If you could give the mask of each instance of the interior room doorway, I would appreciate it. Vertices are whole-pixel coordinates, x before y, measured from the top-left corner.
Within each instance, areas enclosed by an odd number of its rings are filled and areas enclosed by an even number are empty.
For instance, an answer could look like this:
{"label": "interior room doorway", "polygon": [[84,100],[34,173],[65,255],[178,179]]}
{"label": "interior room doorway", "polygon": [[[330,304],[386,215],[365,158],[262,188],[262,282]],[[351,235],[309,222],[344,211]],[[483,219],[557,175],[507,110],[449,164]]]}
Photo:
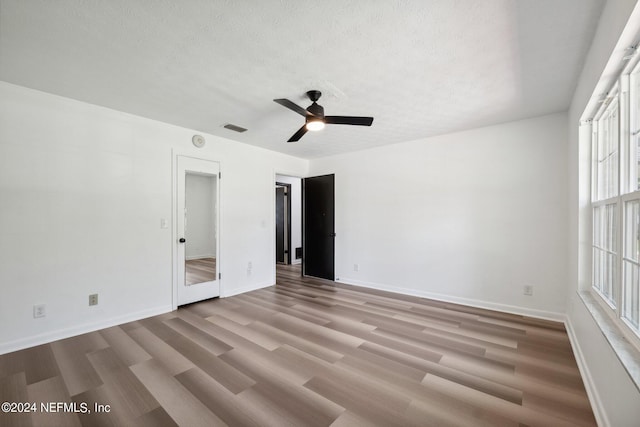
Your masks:
{"label": "interior room doorway", "polygon": [[302,260],[302,224],[301,213],[302,209],[301,192],[302,181],[301,178],[290,176],[277,174],[275,178],[275,260],[277,264],[291,265],[292,264],[300,264]]}
{"label": "interior room doorway", "polygon": [[177,275],[176,282],[177,306],[219,296],[220,288],[219,262],[220,248],[218,235],[219,227],[219,189],[220,183],[219,176],[220,170],[219,163],[207,160],[184,156],[176,156],[176,238],[175,259]]}
{"label": "interior room doorway", "polygon": [[291,196],[291,184],[276,182],[276,262],[283,264],[291,264]]}

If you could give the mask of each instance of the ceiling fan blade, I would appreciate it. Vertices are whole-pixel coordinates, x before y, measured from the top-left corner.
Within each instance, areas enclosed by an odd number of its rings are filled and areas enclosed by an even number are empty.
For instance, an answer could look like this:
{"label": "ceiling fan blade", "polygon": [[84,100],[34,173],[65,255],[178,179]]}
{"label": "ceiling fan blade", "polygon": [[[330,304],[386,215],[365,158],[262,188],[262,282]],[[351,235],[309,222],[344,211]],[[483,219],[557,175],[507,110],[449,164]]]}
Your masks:
{"label": "ceiling fan blade", "polygon": [[330,124],[356,125],[363,126],[371,126],[374,117],[345,116],[325,116],[324,119],[325,123]]}
{"label": "ceiling fan blade", "polygon": [[306,117],[307,116],[311,114],[305,109],[299,106],[291,101],[287,99],[274,99],[274,103],[275,102],[301,115]]}
{"label": "ceiling fan blade", "polygon": [[295,142],[299,140],[307,131],[306,124],[305,124],[293,135],[290,138],[287,142]]}

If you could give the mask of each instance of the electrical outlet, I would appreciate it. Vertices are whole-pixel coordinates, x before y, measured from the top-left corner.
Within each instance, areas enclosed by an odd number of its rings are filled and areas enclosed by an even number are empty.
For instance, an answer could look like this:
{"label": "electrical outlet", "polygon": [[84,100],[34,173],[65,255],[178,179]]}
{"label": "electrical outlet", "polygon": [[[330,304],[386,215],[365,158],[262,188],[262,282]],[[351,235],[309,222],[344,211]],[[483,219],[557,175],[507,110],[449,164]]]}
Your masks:
{"label": "electrical outlet", "polygon": [[98,294],[93,294],[89,295],[89,306],[93,306],[98,305]]}
{"label": "electrical outlet", "polygon": [[360,271],[359,270],[359,263],[358,265],[357,263],[353,265],[353,270],[356,272]]}
{"label": "electrical outlet", "polygon": [[38,318],[45,317],[46,315],[46,308],[45,304],[37,304],[39,305],[34,305],[33,310],[33,316],[34,318]]}
{"label": "electrical outlet", "polygon": [[525,285],[523,289],[523,294],[527,296],[532,296],[533,294],[533,286],[531,285]]}

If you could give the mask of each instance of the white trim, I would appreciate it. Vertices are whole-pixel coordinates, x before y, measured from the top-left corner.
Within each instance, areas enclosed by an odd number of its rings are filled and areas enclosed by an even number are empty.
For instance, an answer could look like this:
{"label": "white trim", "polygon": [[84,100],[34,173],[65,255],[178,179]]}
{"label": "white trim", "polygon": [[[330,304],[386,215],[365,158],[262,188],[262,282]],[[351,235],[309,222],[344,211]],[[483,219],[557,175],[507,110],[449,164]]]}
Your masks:
{"label": "white trim", "polygon": [[441,301],[474,307],[504,312],[507,313],[532,317],[560,322],[564,322],[565,318],[565,314],[563,313],[534,309],[480,300],[458,297],[406,288],[376,283],[341,277],[336,282],[362,287],[375,289]]}
{"label": "white trim", "polygon": [[581,376],[583,380],[588,397],[598,426],[609,426],[611,425],[607,417],[605,409],[590,371],[576,335],[570,320],[569,316],[565,316],[565,327]]}
{"label": "white trim", "polygon": [[[178,252],[178,248],[176,243],[178,239],[178,220],[176,212],[178,203],[177,196],[178,157],[181,156],[218,163],[218,170],[221,175],[223,172],[223,163],[218,157],[194,147],[183,148],[181,147],[175,147],[171,149],[171,178],[172,218],[171,218],[172,230],[172,309],[176,310],[178,306],[178,289],[179,275],[177,266]],[[220,254],[222,250],[224,214],[223,211],[223,186],[220,179],[218,182],[218,198],[217,239],[216,268],[218,275],[219,293],[221,296],[224,291],[224,283],[220,276],[222,272],[223,266],[222,260]]]}
{"label": "white trim", "polygon": [[225,291],[223,294],[222,291],[220,297],[223,298],[229,297],[261,289],[275,285],[275,281],[266,281],[268,282],[263,282],[259,284],[254,284],[246,286]]}
{"label": "white trim", "polygon": [[636,345],[635,335],[630,337],[631,332],[627,330],[626,325],[622,325],[621,319],[616,317],[611,311],[606,309],[603,302],[593,292],[587,291],[579,291],[578,295],[600,330],[637,389],[640,390],[640,349]]}
{"label": "white trim", "polygon": [[104,320],[52,331],[45,333],[0,344],[0,355],[7,353],[24,349],[83,334],[127,323],[170,312],[173,310],[170,304],[161,306],[111,318]]}

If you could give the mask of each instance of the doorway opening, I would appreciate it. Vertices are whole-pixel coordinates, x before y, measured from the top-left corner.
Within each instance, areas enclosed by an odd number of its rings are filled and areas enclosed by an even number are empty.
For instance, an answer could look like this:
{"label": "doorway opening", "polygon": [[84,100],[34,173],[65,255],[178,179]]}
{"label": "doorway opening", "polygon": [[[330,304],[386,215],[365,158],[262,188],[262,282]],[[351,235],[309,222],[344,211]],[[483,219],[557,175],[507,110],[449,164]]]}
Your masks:
{"label": "doorway opening", "polygon": [[276,263],[284,265],[300,264],[302,261],[302,229],[301,208],[302,204],[301,197],[301,178],[290,176],[277,174],[275,181],[275,241]]}
{"label": "doorway opening", "polygon": [[175,209],[176,219],[174,255],[175,264],[174,289],[174,307],[220,296],[220,252],[219,231],[220,217],[219,213],[220,183],[220,166],[218,162],[178,155],[175,158]]}
{"label": "doorway opening", "polygon": [[291,185],[277,182],[276,185],[276,262],[280,264],[291,264],[291,245],[290,241],[291,231]]}

